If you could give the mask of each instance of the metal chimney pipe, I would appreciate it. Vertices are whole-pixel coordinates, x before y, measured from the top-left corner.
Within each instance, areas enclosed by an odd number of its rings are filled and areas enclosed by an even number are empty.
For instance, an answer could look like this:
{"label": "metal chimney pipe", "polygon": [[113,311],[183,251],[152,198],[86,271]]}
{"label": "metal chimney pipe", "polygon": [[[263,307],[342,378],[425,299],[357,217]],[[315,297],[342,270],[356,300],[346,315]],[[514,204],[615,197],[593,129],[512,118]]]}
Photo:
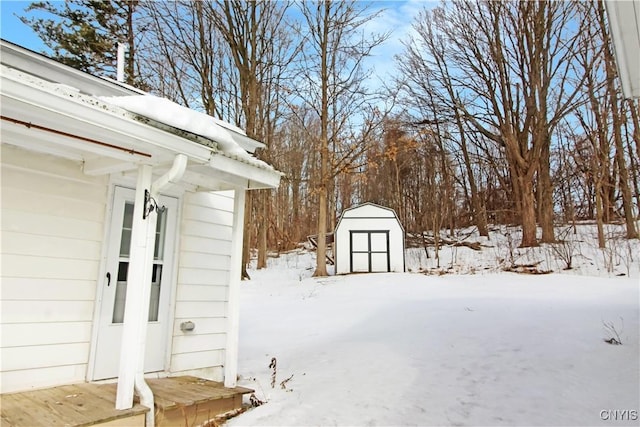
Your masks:
{"label": "metal chimney pipe", "polygon": [[124,71],[125,55],[125,51],[126,47],[124,43],[118,42],[117,45],[117,71],[116,80],[119,82],[124,82]]}

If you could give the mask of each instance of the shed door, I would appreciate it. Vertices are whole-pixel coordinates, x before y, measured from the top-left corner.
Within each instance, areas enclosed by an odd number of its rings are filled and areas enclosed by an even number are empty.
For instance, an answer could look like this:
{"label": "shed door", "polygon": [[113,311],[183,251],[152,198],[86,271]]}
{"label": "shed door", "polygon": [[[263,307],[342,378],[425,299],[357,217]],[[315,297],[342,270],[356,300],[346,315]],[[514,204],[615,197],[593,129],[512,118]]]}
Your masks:
{"label": "shed door", "polygon": [[350,272],[390,272],[389,238],[389,230],[361,231],[350,230]]}
{"label": "shed door", "polygon": [[[119,365],[126,291],[135,191],[127,188],[115,187],[107,261],[107,275],[104,279],[94,365],[93,380],[117,377]],[[178,200],[174,198],[161,196],[158,204],[167,208],[158,215],[156,232],[149,314],[148,320],[145,362],[145,373],[164,370],[167,341],[173,256],[176,231]]]}

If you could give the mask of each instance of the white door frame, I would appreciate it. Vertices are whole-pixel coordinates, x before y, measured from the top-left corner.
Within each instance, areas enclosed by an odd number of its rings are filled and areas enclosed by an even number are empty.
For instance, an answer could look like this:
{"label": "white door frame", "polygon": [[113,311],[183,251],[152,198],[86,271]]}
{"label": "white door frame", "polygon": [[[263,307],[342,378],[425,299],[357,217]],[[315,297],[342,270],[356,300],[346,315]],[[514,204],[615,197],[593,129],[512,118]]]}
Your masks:
{"label": "white door frame", "polygon": [[[96,377],[96,369],[99,333],[105,304],[112,306],[111,302],[103,300],[107,283],[106,273],[111,272],[111,286],[115,286],[117,272],[109,271],[110,251],[114,250],[115,242],[119,242],[121,230],[116,230],[116,225],[113,220],[117,192],[121,189],[135,193],[135,185],[130,179],[112,179],[109,188],[108,201],[105,212],[105,229],[102,250],[102,257],[96,289],[96,302],[94,310],[92,336],[89,363],[87,370],[87,381],[93,381]],[[173,244],[165,247],[165,257],[171,260],[165,263],[163,274],[163,305],[166,309],[165,320],[160,333],[165,344],[161,351],[162,365],[162,370],[157,372],[165,371],[169,368],[173,332],[174,310],[175,303],[174,299],[178,272],[179,226],[181,219],[182,202],[181,197],[183,190],[169,192],[167,196],[172,198],[173,218],[169,218],[174,230]],[[115,348],[113,358],[119,360],[119,351]],[[112,236],[116,236],[114,241]],[[119,248],[115,248],[116,253]],[[114,377],[118,377],[116,372]]]}

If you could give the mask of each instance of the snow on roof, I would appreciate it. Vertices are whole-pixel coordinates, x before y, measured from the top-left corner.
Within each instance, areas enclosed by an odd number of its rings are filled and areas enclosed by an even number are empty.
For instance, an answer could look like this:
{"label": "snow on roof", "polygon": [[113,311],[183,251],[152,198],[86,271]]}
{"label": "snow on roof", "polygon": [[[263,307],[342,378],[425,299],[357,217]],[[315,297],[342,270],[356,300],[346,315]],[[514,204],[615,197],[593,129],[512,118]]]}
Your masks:
{"label": "snow on roof", "polygon": [[226,155],[262,168],[272,168],[262,161],[254,157],[242,148],[234,139],[233,132],[246,137],[246,133],[240,128],[211,116],[188,108],[164,98],[146,94],[142,95],[106,97],[99,97],[104,101],[129,111],[182,130],[208,138],[216,142],[220,150]]}
{"label": "snow on roof", "polygon": [[[97,96],[84,93],[76,87],[65,84],[51,82],[44,80],[40,77],[7,66],[3,63],[0,67],[0,74],[2,79],[9,79],[58,96],[69,98],[88,105],[97,106],[102,110],[109,111],[113,113],[128,116],[135,119],[134,115],[143,116],[156,122],[185,131],[193,136],[199,136],[206,140],[215,142],[219,154],[264,170],[276,171],[272,166],[250,154],[243,147],[252,150],[264,145],[250,138],[240,129],[232,125],[205,114],[186,108],[166,99],[150,95],[116,96]],[[211,146],[197,139],[189,138],[196,142],[211,148]],[[159,129],[167,130],[164,126]]]}

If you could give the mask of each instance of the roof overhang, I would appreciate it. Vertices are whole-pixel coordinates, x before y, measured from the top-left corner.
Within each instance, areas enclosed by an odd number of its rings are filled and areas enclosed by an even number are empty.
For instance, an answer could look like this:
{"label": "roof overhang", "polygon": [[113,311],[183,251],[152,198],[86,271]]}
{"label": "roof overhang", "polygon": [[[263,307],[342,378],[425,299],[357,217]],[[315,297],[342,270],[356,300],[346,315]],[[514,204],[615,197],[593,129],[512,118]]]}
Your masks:
{"label": "roof overhang", "polygon": [[618,71],[623,92],[626,98],[640,98],[640,1],[636,0],[627,1],[615,0],[609,0],[605,2],[607,10],[608,19],[614,47]]}
{"label": "roof overhang", "polygon": [[144,94],[141,90],[121,82],[117,82],[112,79],[94,76],[73,68],[40,54],[2,39],[0,45],[2,56],[2,63],[14,69],[29,73],[36,76],[40,76],[47,81],[63,84],[76,88],[83,93],[104,96],[118,96]]}
{"label": "roof overhang", "polygon": [[6,65],[4,48],[0,75],[2,80],[0,109],[2,117],[0,138],[3,144],[11,144],[27,150],[44,153],[81,162],[84,173],[91,175],[99,175],[136,170],[142,164],[151,165],[159,171],[169,167],[177,154],[186,154],[189,160],[183,183],[191,186],[197,190],[253,189],[278,187],[281,174],[267,165],[262,167],[229,157],[217,149],[214,141],[200,141],[196,135],[177,134],[168,129],[151,125],[136,119],[136,115],[66,85],[50,82]]}

